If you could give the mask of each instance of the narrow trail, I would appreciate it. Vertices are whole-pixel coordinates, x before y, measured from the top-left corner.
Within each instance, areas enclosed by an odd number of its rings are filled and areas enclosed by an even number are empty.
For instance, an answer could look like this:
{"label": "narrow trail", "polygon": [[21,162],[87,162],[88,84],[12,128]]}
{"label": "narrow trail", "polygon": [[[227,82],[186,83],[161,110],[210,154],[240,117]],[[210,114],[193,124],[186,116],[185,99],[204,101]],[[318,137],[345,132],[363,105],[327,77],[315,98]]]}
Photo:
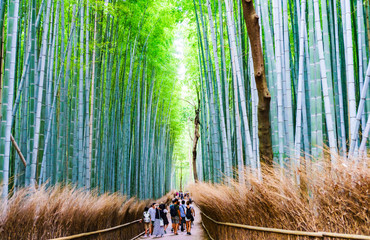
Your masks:
{"label": "narrow trail", "polygon": [[167,230],[167,234],[165,234],[162,238],[158,237],[142,237],[139,239],[160,239],[181,240],[206,240],[208,239],[206,234],[203,229],[201,222],[201,218],[200,211],[195,205],[193,205],[195,209],[196,213],[195,219],[194,221],[194,225],[191,230],[191,235],[187,235],[185,230],[184,232],[178,231],[179,235],[174,235],[171,231],[172,227],[169,213],[168,218],[170,222],[170,224]]}

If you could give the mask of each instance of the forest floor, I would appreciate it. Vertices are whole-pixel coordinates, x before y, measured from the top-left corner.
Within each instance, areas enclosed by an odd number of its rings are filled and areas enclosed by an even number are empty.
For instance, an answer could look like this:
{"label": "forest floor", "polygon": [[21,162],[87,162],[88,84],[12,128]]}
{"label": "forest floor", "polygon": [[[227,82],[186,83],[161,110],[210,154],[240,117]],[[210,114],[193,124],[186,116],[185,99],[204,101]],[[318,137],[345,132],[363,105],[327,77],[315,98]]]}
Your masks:
{"label": "forest floor", "polygon": [[192,226],[191,233],[193,235],[187,235],[185,230],[184,232],[178,231],[179,235],[174,235],[171,231],[172,227],[171,222],[169,214],[168,217],[170,221],[170,224],[167,230],[167,234],[165,234],[162,238],[152,237],[143,237],[139,239],[160,239],[181,240],[204,240],[208,239],[208,238],[203,229],[201,222],[201,217],[199,208],[193,205],[195,209],[196,213],[196,214],[193,227]]}

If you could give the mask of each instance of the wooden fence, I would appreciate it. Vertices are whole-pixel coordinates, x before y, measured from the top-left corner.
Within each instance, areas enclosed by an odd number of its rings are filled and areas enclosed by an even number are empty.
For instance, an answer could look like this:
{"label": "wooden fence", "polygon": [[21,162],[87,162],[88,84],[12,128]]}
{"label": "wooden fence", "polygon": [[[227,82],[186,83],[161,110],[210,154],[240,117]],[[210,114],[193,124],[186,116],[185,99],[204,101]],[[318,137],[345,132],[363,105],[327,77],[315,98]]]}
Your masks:
{"label": "wooden fence", "polygon": [[[132,240],[138,238],[144,234],[143,230],[142,232],[143,227],[140,223],[140,219],[134,221],[113,227],[96,231],[78,234],[65,237],[55,238],[49,240],[61,240],[82,239],[128,239]],[[127,228],[130,226],[134,226],[135,227],[128,230]]]}
{"label": "wooden fence", "polygon": [[336,239],[347,239],[366,240],[370,240],[370,236],[348,234],[344,234],[324,232],[315,232],[297,231],[281,229],[273,228],[260,227],[238,224],[236,223],[220,222],[213,219],[204,213],[201,212],[202,216],[202,224],[210,239],[214,240],[219,239],[236,239],[240,240],[255,239],[287,239],[291,240],[320,239],[325,239],[329,240]]}

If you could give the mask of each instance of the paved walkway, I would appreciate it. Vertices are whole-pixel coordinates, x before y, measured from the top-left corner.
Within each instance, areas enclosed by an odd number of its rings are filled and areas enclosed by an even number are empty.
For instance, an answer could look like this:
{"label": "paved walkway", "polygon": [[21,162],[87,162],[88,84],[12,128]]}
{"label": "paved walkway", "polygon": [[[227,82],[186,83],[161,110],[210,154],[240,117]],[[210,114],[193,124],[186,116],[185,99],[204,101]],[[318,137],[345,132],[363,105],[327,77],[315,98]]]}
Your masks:
{"label": "paved walkway", "polygon": [[204,240],[208,239],[206,233],[204,233],[203,228],[201,222],[201,218],[200,211],[197,207],[193,205],[195,209],[196,213],[194,224],[194,225],[191,230],[191,235],[187,235],[185,230],[185,232],[178,231],[179,235],[174,235],[171,231],[172,226],[171,224],[170,215],[168,215],[168,218],[170,222],[169,226],[167,229],[167,234],[165,234],[162,238],[150,237],[143,237],[139,239],[160,239],[181,240]]}

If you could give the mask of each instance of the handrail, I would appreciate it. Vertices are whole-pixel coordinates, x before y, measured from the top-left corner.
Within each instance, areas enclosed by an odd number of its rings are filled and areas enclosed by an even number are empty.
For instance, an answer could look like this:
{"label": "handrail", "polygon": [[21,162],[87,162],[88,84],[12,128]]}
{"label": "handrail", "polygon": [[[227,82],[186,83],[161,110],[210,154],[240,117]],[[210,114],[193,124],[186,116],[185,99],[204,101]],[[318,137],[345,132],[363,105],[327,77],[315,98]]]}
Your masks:
{"label": "handrail", "polygon": [[[271,228],[252,226],[233,223],[224,222],[220,222],[213,219],[204,213],[202,211],[201,214],[213,222],[219,225],[223,225],[232,227],[248,229],[249,230],[259,231],[264,232],[268,232],[282,234],[299,236],[318,237],[322,238],[327,237],[328,237],[347,239],[368,240],[370,240],[370,236],[361,235],[345,234],[336,233],[322,232],[311,232],[299,231],[280,229],[275,228]],[[207,229],[205,228],[207,232],[208,235],[210,236]],[[202,223],[203,227],[206,227],[203,225]]]}
{"label": "handrail", "polygon": [[215,240],[214,239],[210,234],[208,230],[203,223],[204,222],[201,223],[204,229],[205,229],[208,236],[211,240]]}
{"label": "handrail", "polygon": [[145,231],[136,236],[129,240],[134,240],[145,234]]}
{"label": "handrail", "polygon": [[[65,237],[63,237],[51,239],[49,240],[66,240],[75,239],[88,236],[96,235],[102,233],[104,233],[116,230],[141,221],[141,219],[140,219],[127,223],[113,227],[96,231],[91,232],[83,233],[78,234]],[[142,235],[144,232],[143,232],[132,239],[135,239]]]}

